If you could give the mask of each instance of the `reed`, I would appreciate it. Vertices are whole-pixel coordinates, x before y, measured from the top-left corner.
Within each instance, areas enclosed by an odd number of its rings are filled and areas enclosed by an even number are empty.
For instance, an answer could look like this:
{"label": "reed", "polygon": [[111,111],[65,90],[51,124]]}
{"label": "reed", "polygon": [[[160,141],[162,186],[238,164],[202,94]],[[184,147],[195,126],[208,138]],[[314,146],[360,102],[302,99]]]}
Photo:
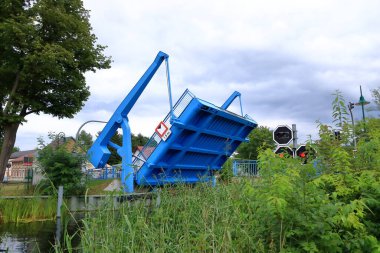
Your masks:
{"label": "reed", "polygon": [[14,199],[0,199],[0,223],[13,222],[19,223],[20,222],[28,222],[46,220],[53,220],[56,215],[56,210],[57,202],[56,198],[50,198],[42,199],[35,197],[37,198],[24,199],[20,198]]}
{"label": "reed", "polygon": [[244,184],[231,184],[212,187],[208,184],[199,184],[194,187],[186,185],[181,185],[174,188],[163,188],[160,192],[160,202],[158,207],[157,200],[151,202],[144,200],[122,204],[118,210],[110,208],[112,204],[111,201],[102,209],[85,217],[83,221],[83,228],[79,231],[81,238],[81,251],[86,252],[204,252],[208,251],[221,252],[260,252],[260,243],[252,239],[252,234],[254,230],[251,220],[255,218],[244,190]]}

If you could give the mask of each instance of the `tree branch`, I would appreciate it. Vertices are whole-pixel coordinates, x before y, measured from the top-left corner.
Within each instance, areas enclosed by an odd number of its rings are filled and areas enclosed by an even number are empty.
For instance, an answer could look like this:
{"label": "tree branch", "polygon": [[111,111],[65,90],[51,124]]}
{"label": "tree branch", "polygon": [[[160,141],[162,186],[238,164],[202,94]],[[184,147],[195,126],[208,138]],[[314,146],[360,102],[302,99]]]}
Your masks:
{"label": "tree branch", "polygon": [[41,110],[31,110],[27,112],[26,111],[24,116],[26,116],[30,114],[39,112]]}
{"label": "tree branch", "polygon": [[25,117],[27,114],[26,113],[28,106],[26,105],[24,105],[21,110],[19,115],[23,117]]}
{"label": "tree branch", "polygon": [[7,114],[7,113],[9,110],[11,105],[12,99],[16,92],[17,88],[19,84],[20,75],[20,71],[17,71],[16,76],[11,92],[9,96],[9,98],[5,106],[3,114]]}

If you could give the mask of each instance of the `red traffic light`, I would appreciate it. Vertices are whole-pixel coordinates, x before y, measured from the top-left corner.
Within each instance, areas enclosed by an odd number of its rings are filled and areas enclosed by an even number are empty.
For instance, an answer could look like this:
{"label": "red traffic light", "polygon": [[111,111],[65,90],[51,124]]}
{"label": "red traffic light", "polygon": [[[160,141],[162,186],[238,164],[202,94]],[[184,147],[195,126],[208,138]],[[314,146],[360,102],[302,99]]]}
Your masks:
{"label": "red traffic light", "polygon": [[296,151],[296,156],[301,158],[305,160],[309,159],[314,159],[316,155],[316,151],[311,147],[310,146],[306,147],[306,145],[300,145]]}
{"label": "red traffic light", "polygon": [[293,150],[290,148],[286,146],[281,146],[283,147],[279,147],[275,150],[275,154],[277,154],[282,158],[286,156],[287,155],[291,157],[293,157]]}

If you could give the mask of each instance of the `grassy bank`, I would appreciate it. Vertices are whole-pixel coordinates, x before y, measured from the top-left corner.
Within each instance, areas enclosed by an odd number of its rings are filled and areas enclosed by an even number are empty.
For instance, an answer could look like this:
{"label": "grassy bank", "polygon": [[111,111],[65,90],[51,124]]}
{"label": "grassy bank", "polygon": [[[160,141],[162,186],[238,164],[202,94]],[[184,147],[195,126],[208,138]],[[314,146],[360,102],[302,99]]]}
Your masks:
{"label": "grassy bank", "polygon": [[0,196],[30,196],[34,194],[35,188],[35,187],[30,184],[24,183],[0,183]]}

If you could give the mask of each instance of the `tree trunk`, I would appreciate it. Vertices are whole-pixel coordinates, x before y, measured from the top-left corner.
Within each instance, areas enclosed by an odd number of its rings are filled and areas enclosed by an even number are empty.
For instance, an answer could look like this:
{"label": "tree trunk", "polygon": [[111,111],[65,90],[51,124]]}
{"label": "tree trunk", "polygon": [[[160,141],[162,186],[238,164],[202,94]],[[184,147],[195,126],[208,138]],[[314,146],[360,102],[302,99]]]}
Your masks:
{"label": "tree trunk", "polygon": [[3,182],[4,177],[9,158],[10,158],[15,142],[16,138],[16,134],[20,123],[10,123],[3,126],[4,133],[4,137],[1,151],[0,156],[0,183]]}

